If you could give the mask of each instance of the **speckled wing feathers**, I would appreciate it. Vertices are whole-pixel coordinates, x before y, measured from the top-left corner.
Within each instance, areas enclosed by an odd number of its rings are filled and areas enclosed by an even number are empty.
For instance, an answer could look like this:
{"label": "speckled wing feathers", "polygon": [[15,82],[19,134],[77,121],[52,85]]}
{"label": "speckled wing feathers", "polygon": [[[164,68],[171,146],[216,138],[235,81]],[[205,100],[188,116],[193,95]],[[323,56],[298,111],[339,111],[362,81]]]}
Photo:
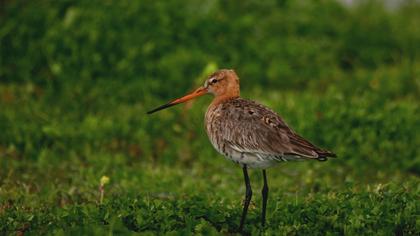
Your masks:
{"label": "speckled wing feathers", "polygon": [[210,107],[206,115],[206,126],[209,136],[219,148],[219,150],[223,149],[230,148],[240,153],[251,153],[258,157],[262,156],[280,161],[306,159],[312,159],[325,160],[329,157],[335,156],[335,154],[317,147],[297,134],[284,122],[280,116],[270,109],[262,105],[252,101],[240,98],[233,98]]}

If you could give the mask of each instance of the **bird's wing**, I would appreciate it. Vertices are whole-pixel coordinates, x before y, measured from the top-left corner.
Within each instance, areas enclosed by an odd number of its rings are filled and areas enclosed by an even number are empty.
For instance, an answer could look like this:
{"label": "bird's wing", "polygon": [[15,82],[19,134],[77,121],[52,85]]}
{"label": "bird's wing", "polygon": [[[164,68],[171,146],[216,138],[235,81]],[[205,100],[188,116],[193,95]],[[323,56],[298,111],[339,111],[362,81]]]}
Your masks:
{"label": "bird's wing", "polygon": [[336,156],[330,152],[317,147],[294,132],[283,120],[280,116],[270,109],[262,105],[252,101],[238,98],[227,102],[221,106],[229,106],[229,109],[223,109],[224,117],[231,122],[221,122],[225,131],[230,133],[224,137],[226,143],[239,152],[247,152],[273,156],[283,159],[288,156],[293,156],[293,159],[313,159],[324,160],[330,156]]}

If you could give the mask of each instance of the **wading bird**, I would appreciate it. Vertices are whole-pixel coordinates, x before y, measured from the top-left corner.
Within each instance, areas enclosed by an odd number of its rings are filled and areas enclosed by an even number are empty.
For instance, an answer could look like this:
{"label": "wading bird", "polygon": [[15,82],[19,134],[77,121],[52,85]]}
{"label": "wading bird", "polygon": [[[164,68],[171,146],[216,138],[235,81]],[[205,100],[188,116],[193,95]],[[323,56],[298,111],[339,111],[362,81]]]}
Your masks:
{"label": "wading bird", "polygon": [[246,187],[245,198],[239,230],[242,232],[245,220],[252,195],[251,187],[247,169],[252,168],[262,169],[264,183],[262,190],[262,206],[261,223],[264,228],[265,223],[268,192],[266,169],[280,162],[296,160],[315,160],[324,161],[336,155],[330,151],[317,147],[294,132],[283,120],[280,116],[270,109],[253,101],[240,98],[239,78],[233,70],[224,69],[215,72],[208,77],[203,86],[191,93],[168,103],[148,112],[148,114],[176,105],[206,94],[213,94],[214,98],[205,115],[205,126],[209,139],[216,150],[230,160],[238,164],[242,167]]}

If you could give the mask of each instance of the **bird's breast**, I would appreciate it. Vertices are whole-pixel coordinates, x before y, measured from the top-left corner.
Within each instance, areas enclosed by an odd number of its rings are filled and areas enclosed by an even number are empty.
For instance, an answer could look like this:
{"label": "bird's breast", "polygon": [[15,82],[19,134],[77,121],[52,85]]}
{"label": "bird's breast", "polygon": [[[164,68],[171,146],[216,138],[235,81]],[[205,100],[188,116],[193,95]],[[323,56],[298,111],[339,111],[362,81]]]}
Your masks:
{"label": "bird's breast", "polygon": [[225,134],[224,135],[223,125],[221,122],[222,116],[223,114],[221,110],[220,106],[214,106],[210,105],[205,115],[205,126],[207,134],[212,144],[218,151],[222,149],[223,147],[222,141]]}
{"label": "bird's breast", "polygon": [[[236,103],[231,101],[230,103],[223,103],[209,106],[209,107],[205,115],[205,128],[210,141],[215,149],[229,160],[241,165],[245,165],[251,168],[267,168],[279,161],[283,161],[280,154],[279,156],[262,152],[252,151],[258,149],[257,141],[257,137],[255,133],[255,127],[249,127],[249,122],[245,122],[247,114],[250,114],[246,107],[240,106]],[[254,125],[259,125],[256,123],[251,123]]]}

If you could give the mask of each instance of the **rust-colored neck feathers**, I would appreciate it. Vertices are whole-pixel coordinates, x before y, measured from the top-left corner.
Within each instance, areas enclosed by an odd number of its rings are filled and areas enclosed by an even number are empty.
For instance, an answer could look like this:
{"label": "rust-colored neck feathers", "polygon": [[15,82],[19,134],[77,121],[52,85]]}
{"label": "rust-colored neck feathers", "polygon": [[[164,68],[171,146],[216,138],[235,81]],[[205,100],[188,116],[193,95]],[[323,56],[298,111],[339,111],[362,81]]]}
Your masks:
{"label": "rust-colored neck feathers", "polygon": [[215,78],[219,81],[217,83],[211,84],[209,85],[209,89],[211,93],[215,96],[213,100],[211,105],[216,105],[230,99],[239,97],[240,95],[240,90],[239,79],[235,72],[232,70],[221,70],[217,72],[210,78]]}

